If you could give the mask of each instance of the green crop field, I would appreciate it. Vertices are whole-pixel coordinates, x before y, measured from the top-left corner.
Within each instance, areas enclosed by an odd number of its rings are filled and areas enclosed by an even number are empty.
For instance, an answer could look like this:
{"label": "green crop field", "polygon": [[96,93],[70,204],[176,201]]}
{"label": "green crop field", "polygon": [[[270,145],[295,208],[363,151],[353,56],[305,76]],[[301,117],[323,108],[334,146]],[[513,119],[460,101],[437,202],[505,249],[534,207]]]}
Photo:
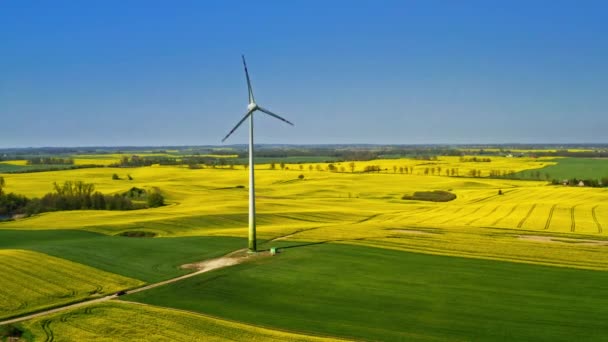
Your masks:
{"label": "green crop field", "polygon": [[38,171],[51,170],[59,170],[68,169],[74,166],[72,165],[29,165],[12,163],[0,162],[0,173],[26,172]]}
{"label": "green crop field", "polygon": [[524,179],[535,179],[537,170],[540,173],[542,178],[548,178],[544,175],[548,175],[550,179],[555,179],[562,180],[575,178],[580,179],[594,179],[599,180],[603,178],[608,178],[608,158],[558,158],[554,160],[558,163],[557,164],[530,171],[522,171],[516,174],[515,177],[520,177]]}
{"label": "green crop field", "polygon": [[363,340],[536,340],[557,341],[592,340],[605,336],[605,321],[608,317],[608,273],[601,272],[419,254],[364,247],[323,244],[284,249],[284,254],[258,262],[239,265],[151,291],[127,296],[126,300],[134,300],[156,305],[195,311],[244,322],[310,333],[320,333]]}

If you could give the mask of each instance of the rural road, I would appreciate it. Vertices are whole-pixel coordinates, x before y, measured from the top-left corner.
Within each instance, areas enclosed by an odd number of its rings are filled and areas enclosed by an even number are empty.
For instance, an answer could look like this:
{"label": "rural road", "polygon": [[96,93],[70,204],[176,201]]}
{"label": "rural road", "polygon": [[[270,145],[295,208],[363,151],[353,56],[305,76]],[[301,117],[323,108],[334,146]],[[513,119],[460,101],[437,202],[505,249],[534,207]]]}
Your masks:
{"label": "rural road", "polygon": [[[242,249],[230,253],[224,256],[218,258],[210,259],[198,263],[185,265],[184,268],[193,268],[198,269],[197,271],[163,281],[147,285],[128,291],[128,295],[148,290],[165,285],[177,282],[217,269],[234,265],[242,262],[248,257],[235,257],[235,255],[246,250]],[[117,294],[112,294],[103,297],[85,300],[80,302],[42,311],[28,315],[0,321],[0,325],[12,324],[47,315],[77,308],[88,305],[102,302],[118,298]]]}

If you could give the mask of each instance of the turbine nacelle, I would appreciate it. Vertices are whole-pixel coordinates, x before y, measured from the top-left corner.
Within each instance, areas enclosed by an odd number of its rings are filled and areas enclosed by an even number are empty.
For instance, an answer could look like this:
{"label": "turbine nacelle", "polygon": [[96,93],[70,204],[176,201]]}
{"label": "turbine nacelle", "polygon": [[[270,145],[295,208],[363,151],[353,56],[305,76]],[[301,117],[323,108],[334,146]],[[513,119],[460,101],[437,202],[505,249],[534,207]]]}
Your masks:
{"label": "turbine nacelle", "polygon": [[[293,126],[293,123],[282,117],[276,114],[265,108],[258,106],[255,101],[252,86],[244,56],[242,56],[243,63],[247,84],[248,91],[249,103],[247,107],[247,112],[245,115],[237,124],[222,140],[223,143],[232,133],[234,133],[237,129],[247,118],[252,117],[253,112],[259,111],[282,121],[288,124]],[[252,147],[250,144],[250,150]]]}

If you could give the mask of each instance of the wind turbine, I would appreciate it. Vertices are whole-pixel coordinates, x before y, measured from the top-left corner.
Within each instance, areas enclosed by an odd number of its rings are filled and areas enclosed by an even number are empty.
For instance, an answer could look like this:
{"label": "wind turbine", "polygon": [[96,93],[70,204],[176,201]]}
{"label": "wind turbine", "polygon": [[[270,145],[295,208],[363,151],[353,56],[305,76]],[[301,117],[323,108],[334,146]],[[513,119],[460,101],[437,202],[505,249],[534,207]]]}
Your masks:
{"label": "wind turbine", "polygon": [[256,231],[255,208],[255,190],[254,167],[254,124],[253,120],[254,116],[254,112],[259,111],[276,118],[284,122],[293,126],[294,124],[282,117],[268,110],[257,105],[255,101],[250,79],[244,55],[242,55],[242,59],[247,83],[249,99],[249,103],[247,107],[247,112],[245,115],[236,125],[222,140],[223,143],[232,133],[236,131],[241,124],[249,117],[249,200],[249,236],[248,247],[250,252],[256,252]]}

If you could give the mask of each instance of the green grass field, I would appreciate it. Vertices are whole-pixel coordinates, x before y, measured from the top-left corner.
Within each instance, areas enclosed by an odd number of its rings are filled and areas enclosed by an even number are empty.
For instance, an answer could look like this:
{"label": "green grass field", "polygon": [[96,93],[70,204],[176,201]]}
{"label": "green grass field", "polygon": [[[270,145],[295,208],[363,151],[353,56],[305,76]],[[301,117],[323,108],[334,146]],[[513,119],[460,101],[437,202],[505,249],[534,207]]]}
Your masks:
{"label": "green grass field", "polygon": [[548,166],[535,170],[522,171],[513,175],[516,177],[520,177],[523,179],[536,179],[536,171],[540,172],[541,176],[541,179],[545,179],[547,174],[549,175],[549,179],[556,179],[560,180],[576,178],[579,179],[600,179],[604,177],[608,177],[608,159],[604,158],[558,158],[554,160],[558,164]]}
{"label": "green grass field", "polygon": [[117,236],[111,236],[95,233],[75,230],[67,231],[55,230],[51,231],[47,230],[28,231],[20,230],[0,230],[0,252],[4,249],[20,249],[36,251],[93,267],[102,270],[148,282],[155,282],[187,273],[189,271],[178,268],[183,264],[220,256],[237,249],[245,245],[245,239],[230,237],[155,238],[133,238]]}
{"label": "green grass field", "polygon": [[28,172],[50,170],[62,170],[71,168],[74,165],[20,165],[8,163],[0,162],[0,173]]}
{"label": "green grass field", "polygon": [[605,323],[608,318],[608,273],[454,257],[436,256],[372,248],[330,244],[320,244],[286,249],[278,256],[217,271],[143,293],[131,295],[124,298],[146,303],[195,311],[242,322],[303,332],[324,334],[366,340],[471,340],[475,341],[502,340],[566,341],[579,340],[597,340],[607,336]]}

